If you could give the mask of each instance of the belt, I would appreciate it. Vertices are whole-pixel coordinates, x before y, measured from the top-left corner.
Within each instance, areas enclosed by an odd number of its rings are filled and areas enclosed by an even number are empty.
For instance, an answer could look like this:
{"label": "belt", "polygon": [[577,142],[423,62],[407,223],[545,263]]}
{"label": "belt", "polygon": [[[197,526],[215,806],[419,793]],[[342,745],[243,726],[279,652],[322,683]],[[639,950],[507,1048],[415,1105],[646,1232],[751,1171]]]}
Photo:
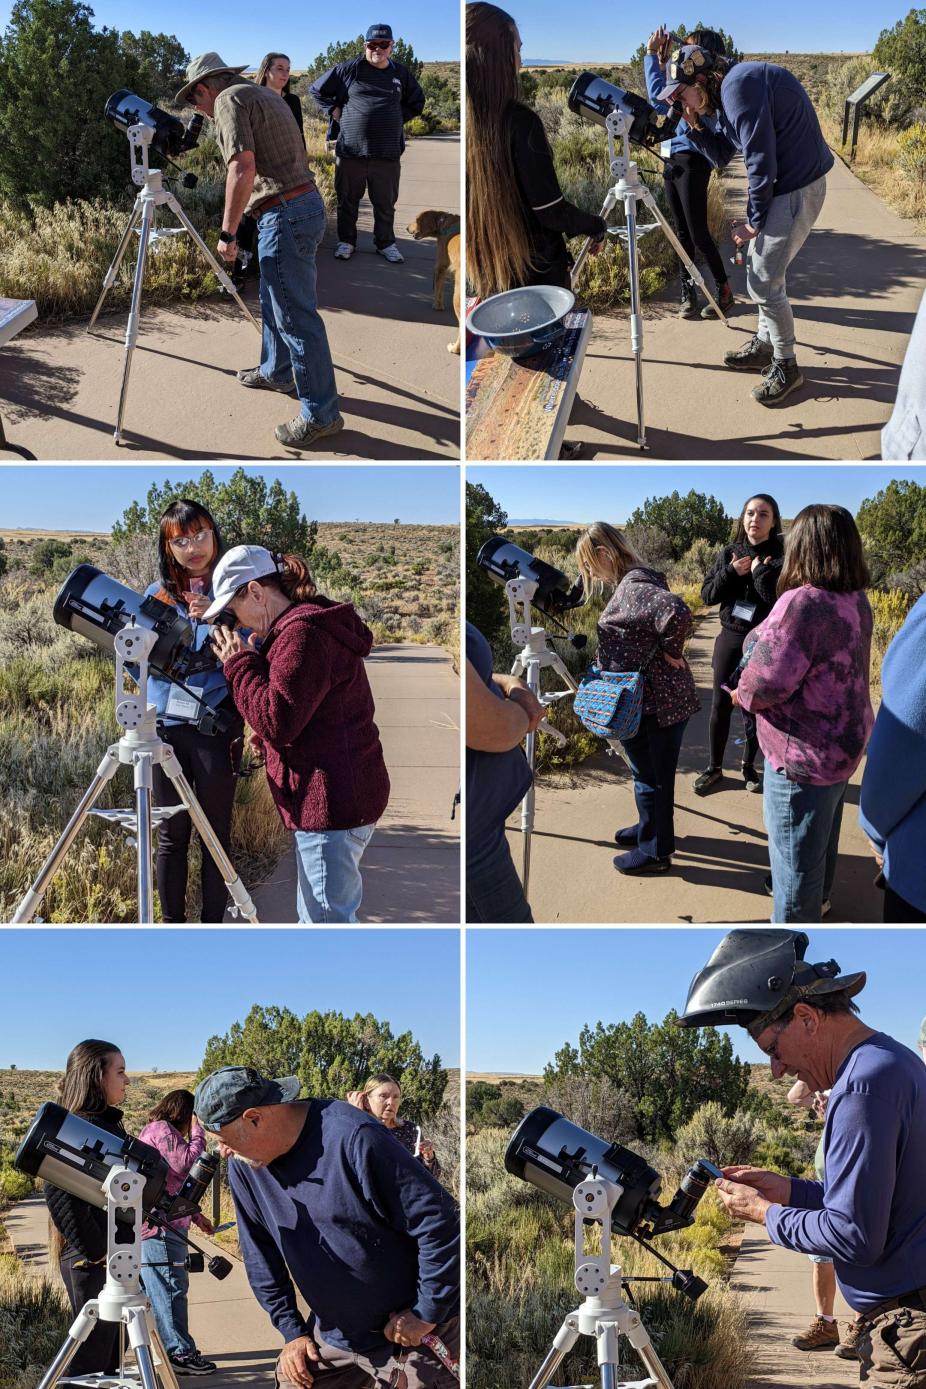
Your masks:
{"label": "belt", "polygon": [[885,1300],[862,1314],[862,1320],[870,1322],[879,1316],[899,1308],[909,1308],[917,1310],[926,1310],[926,1286],[919,1289]]}
{"label": "belt", "polygon": [[271,196],[262,200],[251,209],[251,215],[258,219],[273,206],[280,205],[308,192],[316,191],[316,182],[307,182],[296,187]]}

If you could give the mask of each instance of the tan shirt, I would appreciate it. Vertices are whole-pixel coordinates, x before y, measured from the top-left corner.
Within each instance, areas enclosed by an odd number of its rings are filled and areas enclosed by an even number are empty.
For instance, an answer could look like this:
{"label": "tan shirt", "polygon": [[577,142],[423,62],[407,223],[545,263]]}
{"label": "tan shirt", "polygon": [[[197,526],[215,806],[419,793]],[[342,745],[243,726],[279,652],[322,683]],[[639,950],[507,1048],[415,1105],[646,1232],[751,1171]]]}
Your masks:
{"label": "tan shirt", "polygon": [[314,180],[301,134],[289,108],[282,98],[268,87],[264,87],[242,80],[220,92],[215,101],[213,120],[215,135],[226,164],[236,155],[244,151],[252,151],[255,157],[256,172],[251,196],[246,210],[250,211],[264,199]]}

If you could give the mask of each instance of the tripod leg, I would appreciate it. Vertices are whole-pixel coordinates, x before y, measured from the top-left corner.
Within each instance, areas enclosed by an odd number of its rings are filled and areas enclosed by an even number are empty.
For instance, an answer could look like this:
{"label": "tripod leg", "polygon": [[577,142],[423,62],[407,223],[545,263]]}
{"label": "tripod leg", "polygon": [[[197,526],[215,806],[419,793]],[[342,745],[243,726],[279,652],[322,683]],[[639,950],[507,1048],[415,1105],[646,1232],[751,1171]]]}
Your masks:
{"label": "tripod leg", "polygon": [[163,1389],[179,1389],[178,1381],[166,1351],[155,1327],[149,1325],[149,1333],[152,1346],[158,1362],[156,1369],[157,1377]]}
{"label": "tripod leg", "polygon": [[[536,732],[528,732],[525,743],[525,755],[532,774],[532,781],[522,803],[521,826],[523,840],[522,853],[522,885],[525,897],[529,897],[529,885],[532,836],[534,824],[535,788],[533,777],[535,762]],[[540,670],[537,662],[528,660],[525,672],[525,680],[529,688],[536,698],[540,699]]]}
{"label": "tripod leg", "polygon": [[657,221],[678,256],[684,265],[688,274],[701,290],[719,318],[729,327],[729,321],[716,300],[707,288],[703,275],[684,249],[670,224],[658,205],[652,192],[646,185],[642,185],[640,192],[641,199]]}
{"label": "tripod leg", "polygon": [[144,1306],[125,1308],[122,1314],[127,1323],[129,1341],[135,1357],[143,1389],[160,1389],[151,1354],[151,1341],[148,1320],[148,1314]]}
{"label": "tripod leg", "polygon": [[259,924],[255,906],[211,825],[186,778],[172,749],[166,748],[162,766],[187,810],[204,846],[222,875],[237,910],[252,924]]}
{"label": "tripod leg", "polygon": [[113,260],[105,275],[100,295],[88,325],[87,332],[92,332],[105,300],[117,277],[132,235],[138,221],[140,209],[139,201],[137,198],[130,218]]}
{"label": "tripod leg", "polygon": [[143,283],[149,239],[154,216],[155,205],[153,201],[146,200],[143,205],[139,243],[138,258],[136,265],[125,343],[125,356],[114,439],[117,444],[122,443],[122,425],[132,362],[132,355],[137,341]]}
{"label": "tripod leg", "polygon": [[238,292],[233,282],[198,232],[175,197],[172,195],[167,198],[167,204],[190,235],[206,258],[222,286],[234,299],[245,316],[259,332],[263,331]]}
{"label": "tripod leg", "polygon": [[134,762],[134,779],[136,802],[136,835],[138,919],[141,924],[154,924],[154,893],[152,871],[152,763],[150,753],[143,753]]}
{"label": "tripod leg", "polygon": [[627,231],[628,268],[629,274],[631,301],[630,326],[631,338],[631,348],[635,361],[636,393],[638,424],[638,445],[641,450],[647,449],[645,429],[642,369],[643,365],[643,323],[640,304],[639,267],[636,221],[636,196],[630,191],[625,197],[625,212]]}
{"label": "tripod leg", "polygon": [[527,1389],[546,1389],[562,1361],[574,1346],[579,1334],[578,1321],[574,1314],[565,1320],[556,1335],[551,1348],[534,1378]]}
{"label": "tripod leg", "polygon": [[638,1315],[634,1314],[627,1329],[624,1333],[639,1356],[651,1378],[663,1389],[673,1389],[672,1382],[654,1349],[647,1331]]}
{"label": "tripod leg", "polygon": [[53,1389],[66,1370],[79,1348],[88,1337],[98,1322],[98,1309],[94,1300],[84,1306],[69,1329],[67,1337],[36,1389]]}
{"label": "tripod leg", "polygon": [[12,925],[30,922],[38,911],[50,881],[64,858],[103,789],[119,768],[119,760],[112,748],[107,751],[94,777],[68,823],[12,918]]}
{"label": "tripod leg", "polygon": [[[574,291],[576,287],[592,243],[592,238],[588,237],[574,263],[571,273],[571,284]],[[614,187],[609,189],[601,209],[600,216],[607,222],[608,216],[615,205],[617,196]]]}

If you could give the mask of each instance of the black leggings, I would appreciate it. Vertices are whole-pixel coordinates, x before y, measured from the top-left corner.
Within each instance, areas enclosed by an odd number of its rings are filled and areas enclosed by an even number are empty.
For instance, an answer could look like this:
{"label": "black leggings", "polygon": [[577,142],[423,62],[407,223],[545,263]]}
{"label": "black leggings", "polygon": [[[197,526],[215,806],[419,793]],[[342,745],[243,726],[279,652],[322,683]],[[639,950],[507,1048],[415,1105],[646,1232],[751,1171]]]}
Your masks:
{"label": "black leggings", "polygon": [[[174,749],[183,771],[211,825],[227,853],[230,849],[232,812],[236,786],[235,774],[240,763],[242,726],[237,724],[228,732],[211,736],[200,732],[190,725],[168,725],[160,728],[161,736]],[[157,879],[163,922],[171,924],[185,922],[189,848],[192,826],[189,813],[182,811],[161,823],[158,833]],[[225,883],[207,850],[203,846],[201,874],[202,910],[197,920],[203,923],[223,922],[228,895]],[[159,806],[178,804],[179,798],[162,768],[156,764],[153,774],[154,803]]]}
{"label": "black leggings", "polygon": [[[710,719],[710,766],[722,767],[724,754],[729,735],[733,706],[731,698],[721,687],[734,672],[742,656],[744,635],[722,628],[714,644],[712,661],[713,677],[713,696]],[[745,740],[742,759],[743,765],[754,766],[759,750],[754,716],[741,709],[745,731]]]}
{"label": "black leggings", "polygon": [[[118,1368],[119,1328],[118,1323],[98,1321],[69,1364],[68,1374],[74,1376],[94,1373],[115,1374]],[[67,1249],[61,1256],[60,1269],[72,1311],[76,1316],[86,1302],[97,1297],[103,1288],[106,1277],[106,1268],[99,1264],[85,1265],[75,1264],[76,1254],[69,1257]]]}
{"label": "black leggings", "polygon": [[679,239],[689,258],[696,262],[698,251],[708,266],[719,288],[726,283],[728,276],[722,257],[711,235],[708,224],[707,205],[708,186],[712,167],[707,159],[694,151],[683,151],[672,156],[666,171],[675,170],[675,177],[665,177],[664,185],[669,208]]}

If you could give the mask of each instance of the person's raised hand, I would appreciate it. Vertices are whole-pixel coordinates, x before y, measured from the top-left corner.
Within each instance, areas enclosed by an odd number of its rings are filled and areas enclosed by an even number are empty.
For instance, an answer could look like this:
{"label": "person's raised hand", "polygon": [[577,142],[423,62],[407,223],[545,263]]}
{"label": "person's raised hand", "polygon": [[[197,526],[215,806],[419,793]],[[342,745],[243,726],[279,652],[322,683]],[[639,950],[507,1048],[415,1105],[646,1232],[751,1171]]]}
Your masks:
{"label": "person's raised hand", "polygon": [[790,1199],[791,1179],[780,1174],[761,1169],[756,1169],[747,1165],[734,1165],[722,1167],[724,1178],[737,1183],[745,1183],[757,1191],[771,1203],[788,1204]]}
{"label": "person's raised hand", "polygon": [[764,1225],[766,1213],[772,1202],[763,1196],[753,1187],[742,1183],[722,1178],[715,1180],[714,1185],[720,1199],[729,1214],[736,1218]]}
{"label": "person's raised hand", "polygon": [[414,1347],[420,1345],[423,1337],[435,1328],[436,1323],[428,1323],[420,1319],[410,1310],[391,1314],[383,1333],[387,1339],[397,1344],[408,1347]]}
{"label": "person's raised hand", "polygon": [[753,564],[753,560],[748,554],[731,561],[730,567],[733,568],[738,575],[743,576],[749,572]]}
{"label": "person's raised hand", "polygon": [[660,58],[660,62],[664,62],[663,55],[666,44],[668,38],[668,34],[664,26],[660,25],[650,36],[646,45],[646,51],[648,55],[654,55]]}
{"label": "person's raised hand", "polygon": [[303,1335],[285,1344],[277,1361],[276,1370],[278,1383],[288,1382],[311,1389],[314,1379],[311,1368],[319,1359],[318,1350],[310,1337]]}
{"label": "person's raised hand", "polygon": [[201,619],[213,601],[205,594],[189,592],[183,592],[182,597],[191,618],[195,620]]}
{"label": "person's raised hand", "polygon": [[434,1157],[434,1149],[432,1144],[426,1140],[421,1140],[419,1147],[419,1156],[423,1158],[427,1164],[433,1163]]}
{"label": "person's raised hand", "polygon": [[346,1097],[347,1102],[353,1106],[365,1111],[367,1110],[366,1096],[359,1090],[355,1090],[348,1093]]}
{"label": "person's raised hand", "polygon": [[211,639],[211,644],[218,658],[223,664],[237,654],[249,649],[237,631],[219,624],[214,630]]}

